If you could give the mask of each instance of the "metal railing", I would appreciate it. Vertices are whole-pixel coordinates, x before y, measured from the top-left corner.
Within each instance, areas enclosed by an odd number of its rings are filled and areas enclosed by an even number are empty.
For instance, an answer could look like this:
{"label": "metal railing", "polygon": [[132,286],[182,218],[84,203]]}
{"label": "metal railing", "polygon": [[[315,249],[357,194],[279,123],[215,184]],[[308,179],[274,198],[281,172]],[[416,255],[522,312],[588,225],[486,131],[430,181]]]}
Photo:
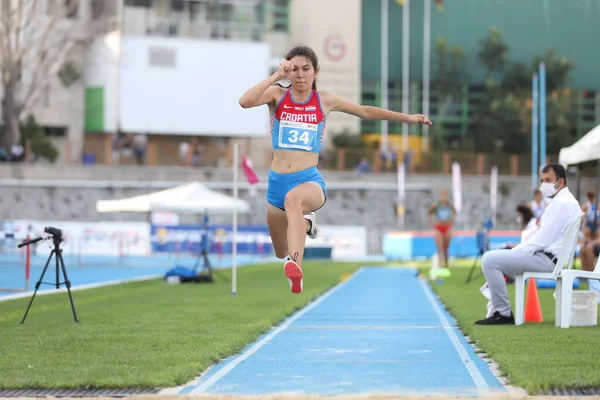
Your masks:
{"label": "metal railing", "polygon": [[[501,175],[524,176],[529,176],[531,172],[531,154],[490,153],[480,153],[464,151],[433,151],[426,153],[410,153],[406,155],[400,151],[390,158],[386,158],[379,149],[361,148],[347,148],[345,149],[330,149],[323,154],[320,167],[325,170],[348,171],[354,171],[358,174],[362,174],[396,171],[398,163],[405,163],[407,173],[442,174],[451,174],[451,165],[455,162],[459,163],[463,174],[472,175],[487,175],[493,166],[497,167]],[[362,172],[358,165],[362,161],[368,167],[367,172]]]}
{"label": "metal railing", "polygon": [[289,7],[289,0],[268,0],[264,2],[263,15],[265,27],[268,31],[281,32],[289,32],[289,23],[290,25],[289,16],[290,12]]}
{"label": "metal railing", "polygon": [[[467,85],[463,85],[459,96],[454,97],[451,102],[445,102],[432,91],[430,101],[430,115],[442,127],[444,135],[466,137],[468,132],[471,119],[480,109],[482,101],[487,98],[487,94]],[[595,93],[585,90],[576,90],[566,89],[564,93],[556,94],[556,98],[549,96],[548,103],[555,102],[564,107],[569,100],[573,100],[573,106],[577,117],[575,124],[579,138],[600,123],[600,87]],[[362,92],[362,103],[366,105],[381,106],[381,84],[379,80],[363,83]],[[398,111],[402,110],[402,91],[401,84],[393,82],[388,90],[389,97],[388,102],[390,109]],[[421,88],[419,82],[412,82],[410,88],[410,113],[421,113],[422,95]],[[361,126],[361,133],[370,133],[381,132],[381,122],[364,120]],[[402,124],[391,121],[388,128],[390,134],[401,134]],[[410,133],[420,135],[422,130],[420,126],[410,126]]]}
{"label": "metal railing", "polygon": [[180,37],[200,39],[223,40],[227,40],[262,41],[265,29],[262,23],[256,22],[214,21],[200,21],[194,22],[186,21],[176,18],[163,18],[150,21],[140,20],[128,20],[123,29],[125,35],[137,35],[171,37]]}

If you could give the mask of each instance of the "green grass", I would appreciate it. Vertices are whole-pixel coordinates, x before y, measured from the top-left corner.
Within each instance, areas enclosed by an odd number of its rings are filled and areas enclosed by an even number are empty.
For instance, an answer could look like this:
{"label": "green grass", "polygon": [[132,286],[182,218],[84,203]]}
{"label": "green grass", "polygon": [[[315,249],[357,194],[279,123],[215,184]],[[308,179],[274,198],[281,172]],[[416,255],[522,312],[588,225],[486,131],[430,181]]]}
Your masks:
{"label": "green grass", "polygon": [[[230,296],[231,283],[218,278],[214,284],[169,285],[160,279],[82,291],[72,292],[80,323],[74,324],[66,292],[37,297],[24,325],[19,324],[30,298],[0,302],[0,388],[73,388],[170,387],[184,384],[220,360],[237,353],[275,325],[338,282],[343,274],[355,271],[359,264],[306,262],[305,267],[305,291],[300,295],[291,295],[280,264],[271,264],[238,269],[238,297]],[[572,387],[600,387],[600,327],[575,327],[564,329],[554,328],[554,302],[552,289],[539,289],[539,294],[545,321],[540,324],[527,324],[523,326],[474,326],[472,322],[485,316],[487,300],[478,291],[484,280],[480,275],[469,284],[464,284],[469,268],[455,268],[450,278],[432,286],[474,345],[494,360],[511,384],[525,388],[533,395],[542,389]],[[510,298],[514,302],[514,285],[509,285]],[[462,263],[462,267],[470,267],[471,263]],[[230,270],[225,270],[226,277],[230,277]]]}
{"label": "green grass", "polygon": [[[275,325],[338,282],[342,274],[355,271],[359,264],[306,262],[303,268],[305,272],[304,291],[299,295],[292,295],[280,264],[261,265],[238,269],[238,297],[230,296],[231,283],[218,277],[213,284],[168,285],[161,279],[72,292],[80,323],[76,324],[73,320],[67,293],[37,296],[24,324],[19,324],[30,298],[0,302],[0,388],[63,388],[170,387],[184,384],[221,359],[237,353]],[[225,275],[230,277],[231,270],[224,270]]]}
{"label": "green grass", "polygon": [[[555,289],[538,289],[544,323],[527,323],[522,326],[474,326],[474,321],[485,317],[487,301],[479,291],[486,279],[479,276],[468,284],[465,283],[471,263],[468,263],[468,268],[457,268],[452,270],[452,275],[440,284],[432,282],[431,286],[438,294],[448,310],[456,319],[462,331],[472,340],[473,344],[498,364],[503,375],[508,378],[510,384],[527,389],[530,394],[538,394],[542,389],[600,387],[600,327],[574,327],[563,329],[554,327],[554,317],[555,307],[553,295]],[[514,284],[508,284],[508,291],[514,310]],[[479,269],[476,275],[481,275]],[[426,272],[426,268],[421,269]]]}

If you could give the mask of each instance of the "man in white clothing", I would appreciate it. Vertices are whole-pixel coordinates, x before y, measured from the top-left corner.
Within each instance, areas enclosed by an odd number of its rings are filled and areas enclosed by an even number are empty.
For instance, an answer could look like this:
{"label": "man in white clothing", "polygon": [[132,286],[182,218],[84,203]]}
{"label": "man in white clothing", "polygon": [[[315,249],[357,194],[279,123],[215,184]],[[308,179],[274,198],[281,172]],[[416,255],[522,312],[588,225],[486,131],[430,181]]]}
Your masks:
{"label": "man in white clothing", "polygon": [[512,276],[520,274],[525,271],[544,272],[551,272],[555,267],[558,255],[562,246],[568,226],[582,215],[579,203],[567,188],[566,175],[564,167],[558,164],[547,164],[541,171],[541,184],[540,191],[546,197],[551,199],[541,218],[539,227],[527,242],[519,244],[510,250],[501,249],[489,251],[484,254],[481,261],[483,273],[486,277],[491,294],[493,307],[495,311],[491,317],[474,322],[479,325],[499,325],[514,324],[514,317],[510,307],[504,275]]}

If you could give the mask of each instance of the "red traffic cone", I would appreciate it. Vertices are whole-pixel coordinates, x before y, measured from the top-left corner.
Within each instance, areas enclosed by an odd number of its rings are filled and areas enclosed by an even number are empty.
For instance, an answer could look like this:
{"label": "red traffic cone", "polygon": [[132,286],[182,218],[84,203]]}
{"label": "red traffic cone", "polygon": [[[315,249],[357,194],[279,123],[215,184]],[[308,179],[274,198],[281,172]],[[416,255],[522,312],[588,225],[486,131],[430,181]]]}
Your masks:
{"label": "red traffic cone", "polygon": [[526,301],[524,318],[525,322],[543,322],[543,318],[537,290],[537,286],[534,278],[529,278],[528,287],[528,291]]}

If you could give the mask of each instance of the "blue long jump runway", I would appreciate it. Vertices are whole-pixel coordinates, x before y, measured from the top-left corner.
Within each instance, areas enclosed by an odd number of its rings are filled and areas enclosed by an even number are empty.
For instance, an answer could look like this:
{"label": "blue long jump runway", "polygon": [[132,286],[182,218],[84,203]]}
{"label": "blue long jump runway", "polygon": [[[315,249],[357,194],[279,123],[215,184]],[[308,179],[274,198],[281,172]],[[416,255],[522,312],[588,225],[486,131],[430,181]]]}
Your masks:
{"label": "blue long jump runway", "polygon": [[402,268],[369,267],[358,270],[352,277],[300,311],[247,348],[242,354],[223,361],[197,380],[179,389],[178,394],[209,393],[213,394],[260,395],[291,393],[331,396],[345,394],[378,394],[482,396],[495,392],[506,392],[505,388],[490,370],[486,362],[477,356],[455,325],[452,318],[436,299],[428,286],[416,276],[414,269]]}

